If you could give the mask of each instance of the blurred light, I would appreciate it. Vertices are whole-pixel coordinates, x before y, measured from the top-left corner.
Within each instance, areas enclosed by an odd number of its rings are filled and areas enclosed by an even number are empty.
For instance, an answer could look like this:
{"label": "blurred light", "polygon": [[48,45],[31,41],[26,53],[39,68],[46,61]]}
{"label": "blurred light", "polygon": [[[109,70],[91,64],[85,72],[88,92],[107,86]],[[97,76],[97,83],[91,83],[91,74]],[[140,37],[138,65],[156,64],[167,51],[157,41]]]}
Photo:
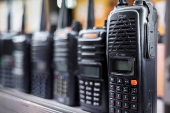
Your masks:
{"label": "blurred light", "polygon": [[57,5],[60,9],[61,7],[62,0],[57,0]]}
{"label": "blurred light", "polygon": [[72,9],[73,9],[77,4],[76,0],[65,0],[67,1],[66,4],[67,8]]}
{"label": "blurred light", "polygon": [[[73,9],[77,4],[76,0],[66,0],[66,7],[70,9]],[[61,8],[62,0],[57,0],[57,5],[60,9]]]}

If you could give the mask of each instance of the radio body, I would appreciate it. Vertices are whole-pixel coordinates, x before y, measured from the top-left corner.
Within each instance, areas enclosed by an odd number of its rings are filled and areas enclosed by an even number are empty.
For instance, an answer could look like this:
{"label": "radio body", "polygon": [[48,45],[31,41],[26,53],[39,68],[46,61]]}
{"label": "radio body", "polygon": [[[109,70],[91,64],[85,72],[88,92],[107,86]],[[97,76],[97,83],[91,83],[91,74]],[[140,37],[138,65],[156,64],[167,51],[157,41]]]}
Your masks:
{"label": "radio body", "polygon": [[32,41],[31,50],[32,73],[32,77],[31,92],[33,95],[38,96],[44,98],[48,98],[48,99],[52,98],[53,84],[53,70],[52,66],[53,52],[53,34],[48,33],[50,32],[41,31],[43,32],[38,32],[34,33]]}
{"label": "radio body", "polygon": [[114,9],[110,14],[108,18],[107,31],[107,57],[108,65],[109,87],[109,101],[110,113],[156,113],[157,99],[157,90],[156,86],[157,78],[157,22],[157,13],[156,9],[151,6],[150,2],[144,1],[140,1],[136,0],[133,6],[119,6]]}
{"label": "radio body", "polygon": [[14,36],[13,39],[13,43],[14,47],[13,54],[12,53],[14,60],[14,66],[12,71],[14,78],[14,83],[15,81],[14,85],[17,90],[27,93],[30,93],[31,79],[31,50],[30,52],[31,46],[31,40],[32,34],[24,34],[26,35],[22,35]]}
{"label": "radio body", "polygon": [[61,29],[56,31],[56,34],[54,40],[54,66],[55,64],[54,74],[55,78],[54,79],[54,96],[57,101],[64,104],[72,106],[74,105],[78,105],[79,101],[78,94],[78,83],[77,74],[78,70],[77,59],[77,40],[78,32],[72,30],[68,30],[66,27],[65,29]]}
{"label": "radio body", "polygon": [[12,55],[13,50],[13,46],[12,37],[18,34],[14,32],[12,33],[5,33],[1,34],[2,49],[0,50],[2,50],[1,61],[1,83],[3,86],[13,88],[14,86],[14,77],[12,73],[12,71],[14,64],[14,59]]}
{"label": "radio body", "polygon": [[79,74],[79,92],[80,96],[81,108],[88,111],[96,113],[107,113],[108,111],[108,88],[107,86],[108,82],[107,71],[106,52],[106,29],[102,28],[92,28],[94,29],[89,29],[80,31],[79,35],[78,44],[78,54]]}

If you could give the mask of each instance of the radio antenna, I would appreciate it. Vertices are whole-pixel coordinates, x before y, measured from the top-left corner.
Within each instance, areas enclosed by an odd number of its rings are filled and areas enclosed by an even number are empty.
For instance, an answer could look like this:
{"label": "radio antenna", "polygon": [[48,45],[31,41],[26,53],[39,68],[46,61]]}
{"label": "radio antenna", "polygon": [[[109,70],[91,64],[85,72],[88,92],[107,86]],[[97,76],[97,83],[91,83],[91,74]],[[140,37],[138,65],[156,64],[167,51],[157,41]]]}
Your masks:
{"label": "radio antenna", "polygon": [[11,4],[12,4],[10,0],[8,3],[8,9],[7,22],[7,32],[10,32],[11,26]]}
{"label": "radio antenna", "polygon": [[45,31],[46,29],[46,17],[45,4],[45,0],[43,0],[42,3],[42,9],[41,13],[40,26],[40,31]]}
{"label": "radio antenna", "polygon": [[68,11],[65,4],[65,0],[62,0],[62,3],[61,8],[59,12],[58,26],[58,29],[62,29],[63,28],[68,27]]}
{"label": "radio antenna", "polygon": [[94,18],[94,5],[93,0],[88,0],[88,6],[87,11],[86,24],[86,28],[88,29],[92,29],[94,26],[95,21]]}
{"label": "radio antenna", "polygon": [[22,21],[21,30],[21,34],[24,34],[25,32],[25,8],[26,10],[25,6],[26,8],[25,3],[23,0],[23,10]]}
{"label": "radio antenna", "polygon": [[124,6],[128,5],[128,0],[118,0],[118,6]]}

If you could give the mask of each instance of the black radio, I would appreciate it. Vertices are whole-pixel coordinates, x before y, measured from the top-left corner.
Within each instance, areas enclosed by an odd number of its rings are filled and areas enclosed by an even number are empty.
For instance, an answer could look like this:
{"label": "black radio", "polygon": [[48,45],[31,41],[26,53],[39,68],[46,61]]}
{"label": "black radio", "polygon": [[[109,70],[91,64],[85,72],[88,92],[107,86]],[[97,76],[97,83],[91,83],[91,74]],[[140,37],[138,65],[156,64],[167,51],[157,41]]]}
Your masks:
{"label": "black radio", "polygon": [[31,79],[31,59],[31,54],[30,50],[31,46],[31,40],[32,34],[24,34],[25,32],[25,5],[23,2],[23,9],[24,9],[22,17],[22,28],[21,30],[22,34],[20,35],[14,36],[12,40],[13,42],[13,53],[12,53],[14,60],[14,66],[12,71],[14,78],[14,87],[18,90],[26,93],[30,93]]}
{"label": "black radio", "polygon": [[106,27],[102,28],[93,28],[94,26],[94,11],[93,0],[89,0],[88,3],[87,23],[86,28],[88,29],[80,31],[79,35],[78,44],[78,54],[79,74],[79,90],[80,98],[81,108],[88,111],[96,113],[107,113],[108,111],[108,90],[107,86],[108,82],[107,72],[106,53]]}
{"label": "black radio", "polygon": [[[55,77],[54,82],[54,96],[57,101],[64,104],[72,106],[74,105],[78,105],[79,101],[78,94],[78,83],[77,74],[78,70],[77,59],[77,39],[78,33],[81,29],[82,27],[80,23],[74,21],[72,24],[71,28],[66,28],[67,24],[67,18],[66,21],[63,21],[59,22],[59,25],[54,38],[54,60],[55,68],[54,73]],[[67,10],[65,6],[65,0],[63,0],[62,5],[62,9],[61,7],[60,14],[61,14],[60,19],[63,19],[65,15],[66,17],[67,15]]]}
{"label": "black radio", "polygon": [[13,88],[14,86],[14,77],[12,73],[13,68],[14,64],[14,59],[12,55],[13,50],[13,46],[12,37],[18,34],[16,33],[11,33],[7,34],[2,34],[2,49],[1,64],[1,83],[3,86]]}
{"label": "black radio", "polygon": [[31,78],[30,74],[31,76],[31,59],[30,61],[31,57],[30,51],[31,43],[31,39],[32,35],[30,34],[22,34],[24,35],[20,35],[13,37],[13,43],[14,47],[13,51],[14,65],[12,73],[13,73],[14,79],[15,84],[14,82],[14,84],[16,89],[23,92],[28,93],[30,93]]}
{"label": "black radio", "polygon": [[14,77],[12,73],[12,71],[14,64],[14,60],[12,55],[13,49],[13,44],[12,40],[13,36],[18,35],[16,34],[20,34],[16,32],[12,32],[11,29],[11,2],[9,2],[8,5],[8,17],[7,15],[8,20],[7,29],[8,27],[8,32],[4,33],[3,32],[0,36],[1,40],[1,45],[2,43],[1,48],[2,46],[1,50],[2,54],[1,55],[1,66],[0,64],[1,72],[0,74],[1,78],[1,84],[6,87],[10,87],[13,88],[14,86]]}
{"label": "black radio", "polygon": [[110,14],[108,18],[107,31],[107,57],[108,65],[109,87],[109,101],[110,113],[157,113],[157,89],[156,85],[157,81],[157,69],[156,71],[157,65],[157,20],[158,18],[156,9],[147,1],[143,0],[135,0],[134,5],[127,7],[128,3],[127,0],[119,0],[118,5]]}
{"label": "black radio", "polygon": [[53,39],[52,35],[50,38],[49,35],[50,35],[49,32],[45,32],[46,31],[42,32],[37,32],[33,34],[32,44],[31,47],[31,51],[32,73],[32,78],[31,93],[36,96],[38,96],[44,98],[52,98],[53,83],[52,80],[53,82],[52,61]]}
{"label": "black radio", "polygon": [[52,98],[53,86],[53,48],[53,34],[56,28],[54,27],[56,26],[52,26],[50,30],[51,30],[50,32],[46,31],[46,22],[45,17],[46,19],[45,13],[46,15],[45,8],[45,0],[43,0],[42,7],[42,11],[40,32],[37,32],[33,34],[32,42],[31,47],[31,60],[32,64],[31,65],[32,67],[31,92],[33,95],[38,96],[44,98],[48,98],[48,99]]}

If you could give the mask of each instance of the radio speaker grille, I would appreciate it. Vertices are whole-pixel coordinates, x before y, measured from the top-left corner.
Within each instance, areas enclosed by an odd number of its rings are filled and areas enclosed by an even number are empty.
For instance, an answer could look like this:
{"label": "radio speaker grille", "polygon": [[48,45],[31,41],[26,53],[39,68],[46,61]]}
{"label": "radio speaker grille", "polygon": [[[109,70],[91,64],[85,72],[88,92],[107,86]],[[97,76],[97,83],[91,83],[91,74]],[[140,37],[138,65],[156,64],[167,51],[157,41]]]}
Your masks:
{"label": "radio speaker grille", "polygon": [[132,52],[136,51],[137,45],[137,33],[136,22],[136,18],[125,18],[121,19],[117,19],[117,20],[115,19],[110,21],[108,39],[108,46],[109,52],[114,51],[119,52],[123,52],[128,51],[126,52],[132,51]]}

